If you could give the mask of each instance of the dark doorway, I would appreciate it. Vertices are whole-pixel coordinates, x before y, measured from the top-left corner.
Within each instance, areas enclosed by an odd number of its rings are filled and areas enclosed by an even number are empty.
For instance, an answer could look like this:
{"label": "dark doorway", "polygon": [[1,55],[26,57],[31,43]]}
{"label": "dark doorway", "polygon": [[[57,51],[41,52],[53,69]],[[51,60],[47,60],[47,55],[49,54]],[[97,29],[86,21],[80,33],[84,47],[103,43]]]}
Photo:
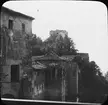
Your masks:
{"label": "dark doorway", "polygon": [[19,82],[19,65],[11,65],[11,82]]}
{"label": "dark doorway", "polygon": [[47,87],[50,83],[51,79],[51,75],[49,70],[46,70],[45,73],[45,84]]}

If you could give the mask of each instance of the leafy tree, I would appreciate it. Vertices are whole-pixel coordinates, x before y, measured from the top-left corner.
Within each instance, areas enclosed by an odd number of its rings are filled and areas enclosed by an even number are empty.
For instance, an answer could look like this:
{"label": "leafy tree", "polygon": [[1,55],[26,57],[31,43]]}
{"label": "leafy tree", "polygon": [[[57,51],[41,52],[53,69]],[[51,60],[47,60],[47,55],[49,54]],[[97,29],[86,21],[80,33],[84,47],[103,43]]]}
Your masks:
{"label": "leafy tree", "polygon": [[[104,95],[107,94],[108,94],[108,83],[106,81],[104,76],[103,76],[101,71],[99,67],[95,62],[95,61],[88,62],[85,60],[80,57],[82,56],[76,56],[73,61],[75,61],[78,65],[80,69],[80,73],[81,77],[80,78],[81,80],[79,84],[82,84],[83,87],[85,87],[79,90],[82,91],[83,95],[81,98],[83,100],[88,100],[90,101],[88,102],[93,101],[93,97],[99,101],[100,101],[100,100],[103,96],[103,101],[104,99]],[[94,95],[95,94],[97,95]]]}
{"label": "leafy tree", "polygon": [[37,43],[37,38],[35,34],[31,39],[30,41],[29,39],[29,43],[31,46],[35,46]]}
{"label": "leafy tree", "polygon": [[105,78],[108,82],[108,70],[105,75]]}
{"label": "leafy tree", "polygon": [[54,51],[56,54],[61,55],[70,53],[73,54],[74,54],[78,51],[75,49],[75,45],[72,39],[68,37],[68,35],[67,31],[63,30],[53,30],[55,31],[50,31],[50,35],[43,43],[43,45],[42,50],[46,52],[46,53],[50,51]]}
{"label": "leafy tree", "polygon": [[38,45],[42,45],[43,43],[42,39],[39,37],[37,37],[37,43]]}
{"label": "leafy tree", "polygon": [[30,41],[29,39],[29,44],[33,47],[37,45],[42,45],[42,40],[39,36],[38,38],[34,33],[33,38],[32,36]]}
{"label": "leafy tree", "polygon": [[105,84],[105,77],[103,76],[101,71],[99,67],[95,62],[96,61],[93,61],[89,62],[81,58],[81,56],[76,56],[73,61],[75,61],[78,65],[81,71],[81,73],[85,88],[86,87],[92,87],[92,88],[96,87],[97,89],[97,87],[101,82],[102,84],[100,85]]}
{"label": "leafy tree", "polygon": [[41,55],[45,53],[41,51],[41,48],[43,44],[42,40],[39,36],[38,38],[35,34],[30,38],[29,37],[28,44],[31,49],[30,51],[31,51],[32,56]]}

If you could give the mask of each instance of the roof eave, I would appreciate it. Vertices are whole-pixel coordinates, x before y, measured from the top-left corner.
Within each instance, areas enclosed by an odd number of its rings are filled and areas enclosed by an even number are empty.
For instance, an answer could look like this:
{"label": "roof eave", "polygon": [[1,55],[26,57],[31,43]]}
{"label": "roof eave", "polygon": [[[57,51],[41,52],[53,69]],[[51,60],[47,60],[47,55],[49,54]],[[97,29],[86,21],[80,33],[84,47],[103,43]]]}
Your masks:
{"label": "roof eave", "polygon": [[2,9],[8,10],[10,12],[14,13],[19,14],[28,18],[32,20],[36,19],[32,17],[24,14],[10,9],[3,6],[2,5]]}

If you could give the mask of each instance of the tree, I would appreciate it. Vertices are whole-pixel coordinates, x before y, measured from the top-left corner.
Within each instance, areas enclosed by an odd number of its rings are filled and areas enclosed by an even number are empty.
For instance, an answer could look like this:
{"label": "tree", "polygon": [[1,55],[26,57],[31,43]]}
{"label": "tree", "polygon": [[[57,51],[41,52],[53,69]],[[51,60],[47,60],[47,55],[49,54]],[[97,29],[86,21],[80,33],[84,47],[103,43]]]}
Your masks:
{"label": "tree", "polygon": [[95,61],[88,62],[85,60],[80,57],[82,56],[77,56],[72,60],[78,64],[80,71],[80,77],[81,75],[80,79],[81,79],[79,84],[81,84],[80,87],[81,85],[85,88],[82,88],[82,91],[80,88],[80,91],[84,94],[80,97],[82,101],[83,100],[88,100],[90,101],[88,102],[93,101],[93,96],[96,100],[100,101],[100,100],[103,96],[103,100],[102,100],[103,102],[105,98],[104,95],[107,94],[108,94],[108,82],[106,82],[105,78],[102,74],[101,70],[98,65],[97,65]]}
{"label": "tree", "polygon": [[75,61],[78,65],[80,69],[83,81],[83,85],[86,87],[93,88],[96,86],[97,88],[97,83],[99,82],[98,78],[102,78],[101,79],[103,78],[102,73],[99,67],[95,62],[96,61],[93,61],[89,62],[81,58],[81,56],[76,56],[73,61]]}
{"label": "tree", "polygon": [[108,70],[105,75],[105,78],[108,82]]}
{"label": "tree", "polygon": [[31,39],[30,41],[29,39],[29,43],[31,46],[35,46],[37,43],[37,36],[35,34]]}
{"label": "tree", "polygon": [[28,44],[31,49],[31,52],[32,56],[40,55],[44,54],[41,50],[42,45],[43,43],[41,38],[36,36],[34,33],[33,35],[30,39],[29,37]]}
{"label": "tree", "polygon": [[42,45],[42,40],[39,36],[38,38],[34,33],[32,38],[31,36],[31,40],[29,40],[29,44],[33,47],[37,45]]}
{"label": "tree", "polygon": [[37,45],[42,45],[43,42],[41,38],[39,37],[37,37]]}
{"label": "tree", "polygon": [[55,30],[53,31],[54,30],[50,31],[50,36],[42,43],[44,43],[43,46],[42,50],[44,50],[46,52],[53,51],[57,54],[60,55],[67,54],[71,53],[72,54],[76,53],[77,50],[75,49],[75,45],[72,39],[68,37],[68,35],[67,31],[63,30]]}

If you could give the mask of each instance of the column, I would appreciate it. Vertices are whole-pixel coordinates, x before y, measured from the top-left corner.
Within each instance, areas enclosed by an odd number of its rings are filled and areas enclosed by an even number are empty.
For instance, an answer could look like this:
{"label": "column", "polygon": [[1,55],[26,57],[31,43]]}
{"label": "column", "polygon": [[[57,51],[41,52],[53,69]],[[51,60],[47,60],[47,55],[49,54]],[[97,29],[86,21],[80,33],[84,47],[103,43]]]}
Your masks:
{"label": "column", "polygon": [[55,69],[55,78],[57,81],[57,69]]}
{"label": "column", "polygon": [[64,73],[64,69],[62,67],[62,101],[65,101],[65,82]]}
{"label": "column", "polygon": [[[79,94],[78,89],[78,77],[79,69],[77,64],[76,75],[76,79],[77,91],[77,95]],[[77,103],[79,101],[79,97],[77,96]]]}

